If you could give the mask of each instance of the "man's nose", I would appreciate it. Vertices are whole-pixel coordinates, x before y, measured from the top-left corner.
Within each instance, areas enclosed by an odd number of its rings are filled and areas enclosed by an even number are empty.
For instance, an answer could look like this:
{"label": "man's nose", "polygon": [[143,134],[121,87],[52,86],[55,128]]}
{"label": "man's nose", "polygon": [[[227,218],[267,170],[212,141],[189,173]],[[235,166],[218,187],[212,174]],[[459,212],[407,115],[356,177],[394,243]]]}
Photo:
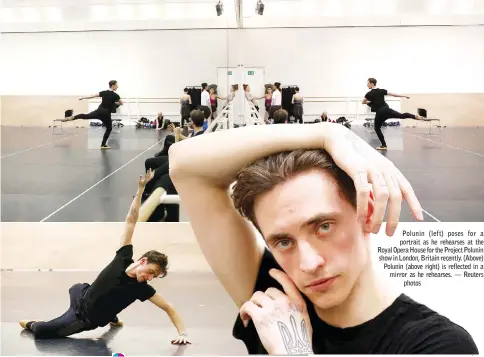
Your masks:
{"label": "man's nose", "polygon": [[319,253],[309,242],[305,241],[300,241],[298,245],[299,252],[300,256],[300,269],[304,272],[311,273],[315,271],[325,263],[324,259]]}

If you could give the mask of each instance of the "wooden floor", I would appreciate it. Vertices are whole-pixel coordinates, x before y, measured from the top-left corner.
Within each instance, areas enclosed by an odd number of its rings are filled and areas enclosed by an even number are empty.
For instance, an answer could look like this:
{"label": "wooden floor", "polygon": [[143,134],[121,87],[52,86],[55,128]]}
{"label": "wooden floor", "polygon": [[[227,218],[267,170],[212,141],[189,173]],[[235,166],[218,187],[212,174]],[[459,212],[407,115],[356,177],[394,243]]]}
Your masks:
{"label": "wooden floor", "polygon": [[128,356],[138,355],[164,356],[175,355],[247,355],[245,345],[231,336],[232,327],[237,316],[237,309],[214,276],[208,273],[174,273],[151,283],[159,293],[172,302],[182,318],[193,341],[192,345],[180,347],[171,345],[170,341],[177,337],[177,332],[167,315],[148,301],[142,303],[138,301],[124,311],[118,317],[126,324],[120,328],[105,327],[75,335],[61,340],[34,340],[32,334],[22,330],[17,321],[21,319],[33,319],[50,320],[63,314],[69,306],[68,288],[78,282],[91,282],[97,274],[93,272],[2,272],[1,278],[2,284],[1,355],[35,355],[64,356],[79,355],[83,356],[96,355],[110,356],[114,353],[122,353]]}

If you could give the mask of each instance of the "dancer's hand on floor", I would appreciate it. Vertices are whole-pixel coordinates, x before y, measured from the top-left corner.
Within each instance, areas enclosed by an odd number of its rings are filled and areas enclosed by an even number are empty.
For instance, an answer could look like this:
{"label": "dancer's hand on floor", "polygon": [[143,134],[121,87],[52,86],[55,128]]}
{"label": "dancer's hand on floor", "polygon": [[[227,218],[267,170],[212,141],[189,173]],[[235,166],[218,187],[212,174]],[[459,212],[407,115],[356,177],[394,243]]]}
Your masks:
{"label": "dancer's hand on floor", "polygon": [[336,164],[351,177],[355,185],[357,196],[357,210],[360,221],[365,223],[367,215],[369,198],[374,200],[374,208],[371,220],[371,227],[368,232],[378,233],[383,220],[388,202],[388,215],[385,233],[389,236],[393,236],[399,221],[401,210],[402,198],[406,201],[414,217],[418,220],[423,220],[423,211],[411,185],[398,168],[388,159],[372,148],[355,134],[343,126],[338,125],[325,128],[328,132],[324,135],[322,146],[331,156]]}
{"label": "dancer's hand on floor", "polygon": [[171,341],[171,344],[178,345],[182,345],[191,344],[191,341],[189,340],[187,335],[180,335],[175,339]]}
{"label": "dancer's hand on floor", "polygon": [[269,288],[265,292],[259,291],[255,292],[250,300],[243,304],[240,310],[240,316],[245,326],[247,326],[249,319],[253,321],[258,335],[264,347],[269,354],[274,355],[302,355],[313,354],[312,347],[312,328],[305,301],[300,292],[292,281],[283,271],[276,269],[272,269],[269,273],[272,277],[280,283],[284,290],[283,292],[275,288]]}
{"label": "dancer's hand on floor", "polygon": [[147,172],[144,179],[140,174],[139,182],[139,184],[138,182],[140,188],[144,188],[147,183],[152,179],[154,175],[154,171],[150,168]]}

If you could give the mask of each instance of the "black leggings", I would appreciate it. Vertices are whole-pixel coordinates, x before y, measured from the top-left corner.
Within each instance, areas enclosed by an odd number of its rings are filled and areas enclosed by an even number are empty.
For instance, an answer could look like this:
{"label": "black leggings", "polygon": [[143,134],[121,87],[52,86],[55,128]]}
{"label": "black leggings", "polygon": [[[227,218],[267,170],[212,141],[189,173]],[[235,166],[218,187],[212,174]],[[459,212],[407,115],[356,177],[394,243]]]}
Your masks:
{"label": "black leggings", "polygon": [[168,163],[168,156],[166,155],[164,156],[160,156],[146,159],[145,162],[145,171],[147,171],[151,168],[153,170],[155,170],[164,165]]}
{"label": "black leggings", "polygon": [[187,123],[188,123],[190,119],[190,115],[184,116],[182,114],[181,121],[181,127],[183,128],[186,122]]}
{"label": "black leggings", "polygon": [[[150,168],[154,169],[154,177],[146,185],[143,194],[143,202],[149,197],[156,188],[160,187],[164,189],[168,195],[176,195],[177,191],[173,183],[169,174],[169,161],[168,156],[162,156],[145,160],[145,165],[146,171]],[[148,222],[156,222],[161,220],[164,216],[166,209],[166,215],[165,222],[179,222],[179,204],[166,204],[168,205],[160,204],[155,210],[148,220]]]}
{"label": "black leggings", "polygon": [[387,147],[381,128],[385,121],[391,118],[398,119],[416,119],[415,115],[408,113],[400,113],[387,106],[377,110],[376,113],[374,123],[375,131],[383,147]]}
{"label": "black leggings", "polygon": [[102,108],[98,108],[98,109],[94,111],[87,114],[79,114],[74,116],[74,120],[81,119],[88,120],[95,119],[99,119],[104,124],[106,128],[101,145],[103,146],[106,145],[108,139],[112,130],[112,126],[111,113],[107,110]]}
{"label": "black leggings", "polygon": [[[168,154],[169,149],[172,144],[175,143],[175,139],[174,135],[170,135],[166,137],[164,141],[163,148],[162,150],[154,155],[156,157],[154,158],[161,156],[167,156]],[[148,168],[145,169],[148,170]],[[146,167],[146,164],[145,165]]]}
{"label": "black leggings", "polygon": [[[179,222],[179,204],[163,204],[158,206],[158,207],[148,221],[148,222],[159,221],[160,212],[164,212],[166,209],[166,215],[165,222]],[[170,173],[165,173],[156,178],[153,178],[154,182],[154,188],[161,187],[166,191],[168,195],[174,195],[178,194],[169,174]]]}
{"label": "black leggings", "polygon": [[78,283],[74,285],[69,289],[70,305],[67,311],[59,317],[46,322],[33,322],[30,328],[36,338],[60,338],[85,331],[95,329],[87,319],[82,319],[78,314],[81,296],[83,292],[90,285]]}

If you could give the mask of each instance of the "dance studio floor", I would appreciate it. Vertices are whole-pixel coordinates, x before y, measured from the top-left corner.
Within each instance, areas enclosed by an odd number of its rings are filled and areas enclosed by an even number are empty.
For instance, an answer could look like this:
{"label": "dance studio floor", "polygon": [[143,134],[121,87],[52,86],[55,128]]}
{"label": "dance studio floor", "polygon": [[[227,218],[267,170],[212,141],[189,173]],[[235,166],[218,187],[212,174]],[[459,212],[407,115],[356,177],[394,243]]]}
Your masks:
{"label": "dance studio floor", "polygon": [[[53,138],[51,128],[24,128],[2,127],[2,221],[38,222],[42,221],[61,222],[123,221],[136,190],[137,179],[144,169],[144,160],[160,149],[162,143],[155,144],[165,136],[167,132],[127,127],[114,129],[109,143],[114,148],[105,152],[98,149],[104,129],[71,129],[77,133],[66,135],[66,139],[60,140],[59,136]],[[396,164],[411,182],[424,208],[426,221],[482,221],[484,209],[484,128],[443,128],[441,134],[434,128],[429,136],[425,125],[419,123],[417,128],[388,127],[383,129],[390,149],[384,154]],[[373,146],[378,146],[379,142],[373,129],[354,126],[353,130]],[[404,204],[400,221],[413,221],[408,208]]]}
{"label": "dance studio floor", "polygon": [[43,221],[52,222],[95,222],[124,221],[133,197],[136,193],[139,176],[144,174],[144,160],[163,148],[163,141],[156,143],[166,137],[167,131],[156,131],[152,129],[137,129],[125,126],[124,128],[114,128],[108,142],[112,150],[99,150],[104,129],[99,127],[87,128],[69,128],[70,134],[52,136],[52,128],[32,128],[2,127],[2,157],[1,161],[2,169],[2,221],[35,222]]}
{"label": "dance studio floor", "polygon": [[69,303],[68,289],[73,284],[79,282],[91,282],[95,277],[95,273],[83,272],[2,272],[1,311],[1,355],[48,355],[52,356],[89,355],[99,355],[110,356],[114,353],[122,353],[126,355],[151,355],[155,356],[172,355],[248,355],[243,343],[232,337],[232,329],[237,313],[237,309],[214,276],[208,273],[172,273],[163,279],[157,279],[151,283],[166,299],[173,303],[183,320],[192,341],[192,345],[182,346],[171,345],[170,341],[177,336],[177,332],[166,314],[148,301],[143,303],[138,301],[121,313],[119,317],[124,323],[123,327],[106,327],[57,340],[34,340],[33,336],[19,326],[18,319],[50,319],[59,316],[67,310]]}

